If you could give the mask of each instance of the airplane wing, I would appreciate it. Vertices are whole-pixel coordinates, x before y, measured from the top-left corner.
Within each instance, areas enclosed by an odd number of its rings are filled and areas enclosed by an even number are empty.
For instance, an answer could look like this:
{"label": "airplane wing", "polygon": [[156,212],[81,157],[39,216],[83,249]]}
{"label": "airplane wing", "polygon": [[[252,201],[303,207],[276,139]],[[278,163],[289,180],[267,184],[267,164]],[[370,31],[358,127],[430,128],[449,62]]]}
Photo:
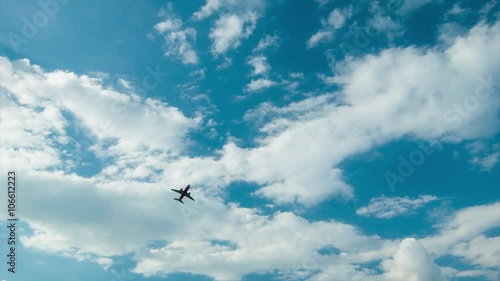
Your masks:
{"label": "airplane wing", "polygon": [[182,194],[182,192],[180,190],[172,189],[171,190],[176,192],[180,194]]}
{"label": "airplane wing", "polygon": [[195,201],[189,194],[186,194],[185,197],[187,197],[192,200]]}

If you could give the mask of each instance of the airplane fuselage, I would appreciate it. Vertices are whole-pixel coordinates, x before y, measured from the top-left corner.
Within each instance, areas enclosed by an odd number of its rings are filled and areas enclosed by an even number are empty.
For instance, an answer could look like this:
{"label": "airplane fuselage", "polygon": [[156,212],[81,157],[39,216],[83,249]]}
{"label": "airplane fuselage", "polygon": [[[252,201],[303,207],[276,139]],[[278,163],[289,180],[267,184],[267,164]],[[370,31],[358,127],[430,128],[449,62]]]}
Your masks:
{"label": "airplane fuselage", "polygon": [[179,198],[179,200],[182,200],[185,195],[188,194],[188,191],[190,187],[190,185],[189,185],[183,190],[182,188],[181,191],[182,192]]}
{"label": "airplane fuselage", "polygon": [[180,197],[178,198],[173,198],[176,200],[182,203],[185,203],[181,200],[185,197],[186,197],[194,201],[194,199],[190,196],[190,192],[188,192],[190,188],[190,185],[187,185],[185,189],[183,189],[181,188],[180,190],[172,189],[171,190],[176,192],[180,194]]}

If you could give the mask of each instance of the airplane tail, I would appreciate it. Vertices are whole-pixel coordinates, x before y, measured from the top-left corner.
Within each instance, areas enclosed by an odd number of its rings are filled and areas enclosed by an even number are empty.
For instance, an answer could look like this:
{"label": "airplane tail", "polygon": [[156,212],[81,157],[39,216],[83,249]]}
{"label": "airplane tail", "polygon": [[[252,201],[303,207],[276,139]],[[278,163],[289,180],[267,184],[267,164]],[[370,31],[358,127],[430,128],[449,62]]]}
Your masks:
{"label": "airplane tail", "polygon": [[183,201],[177,198],[173,198],[173,199],[178,201],[184,204]]}

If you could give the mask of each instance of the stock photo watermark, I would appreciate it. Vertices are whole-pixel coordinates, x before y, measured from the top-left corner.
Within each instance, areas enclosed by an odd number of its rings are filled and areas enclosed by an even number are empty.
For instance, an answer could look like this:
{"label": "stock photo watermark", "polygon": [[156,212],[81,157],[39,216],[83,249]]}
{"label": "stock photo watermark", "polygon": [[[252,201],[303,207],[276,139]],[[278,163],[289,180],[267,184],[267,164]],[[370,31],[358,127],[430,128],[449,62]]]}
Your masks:
{"label": "stock photo watermark", "polygon": [[[474,113],[479,109],[481,104],[487,103],[489,99],[493,98],[499,94],[498,87],[500,84],[498,80],[494,80],[491,74],[488,78],[482,77],[478,79],[479,82],[476,87],[473,94],[466,96],[460,103],[456,103],[449,109],[443,112],[442,119],[446,124],[450,124],[446,128],[453,130],[460,127]],[[427,145],[420,144],[418,149],[413,150],[407,155],[398,155],[399,164],[396,172],[388,171],[384,172],[384,177],[389,188],[394,192],[396,184],[405,182],[407,178],[411,176],[416,171],[416,167],[422,166],[426,159],[435,153],[436,150],[443,151],[441,142],[438,140],[447,132],[442,126],[433,130],[431,136],[432,141]]]}
{"label": "stock photo watermark", "polygon": [[67,5],[71,0],[40,0],[37,2],[39,9],[28,17],[25,16],[21,18],[22,24],[19,32],[11,32],[6,35],[2,35],[4,41],[8,42],[13,49],[18,52],[21,45],[26,44],[38,34],[40,30],[47,26],[52,19],[54,19],[59,12],[61,7]]}

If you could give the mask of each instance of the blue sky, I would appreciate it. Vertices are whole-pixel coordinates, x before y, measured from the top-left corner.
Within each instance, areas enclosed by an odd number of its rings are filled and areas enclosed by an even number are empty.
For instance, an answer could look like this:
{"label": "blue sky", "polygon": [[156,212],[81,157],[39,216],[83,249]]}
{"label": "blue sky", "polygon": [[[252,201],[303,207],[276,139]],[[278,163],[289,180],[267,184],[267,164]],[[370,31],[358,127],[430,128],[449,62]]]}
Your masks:
{"label": "blue sky", "polygon": [[[13,1],[0,1],[0,173],[15,170],[18,176],[17,274],[6,272],[7,233],[2,231],[0,277],[7,280],[280,280],[358,280],[389,281],[498,280],[500,252],[500,134],[500,10],[498,1],[452,1],[436,0],[370,1],[292,0],[109,1],[40,0],[17,4]],[[170,189],[189,185],[196,200],[179,204]],[[2,210],[1,227],[6,229],[6,216]],[[0,200],[6,202],[6,192],[1,192]]]}

